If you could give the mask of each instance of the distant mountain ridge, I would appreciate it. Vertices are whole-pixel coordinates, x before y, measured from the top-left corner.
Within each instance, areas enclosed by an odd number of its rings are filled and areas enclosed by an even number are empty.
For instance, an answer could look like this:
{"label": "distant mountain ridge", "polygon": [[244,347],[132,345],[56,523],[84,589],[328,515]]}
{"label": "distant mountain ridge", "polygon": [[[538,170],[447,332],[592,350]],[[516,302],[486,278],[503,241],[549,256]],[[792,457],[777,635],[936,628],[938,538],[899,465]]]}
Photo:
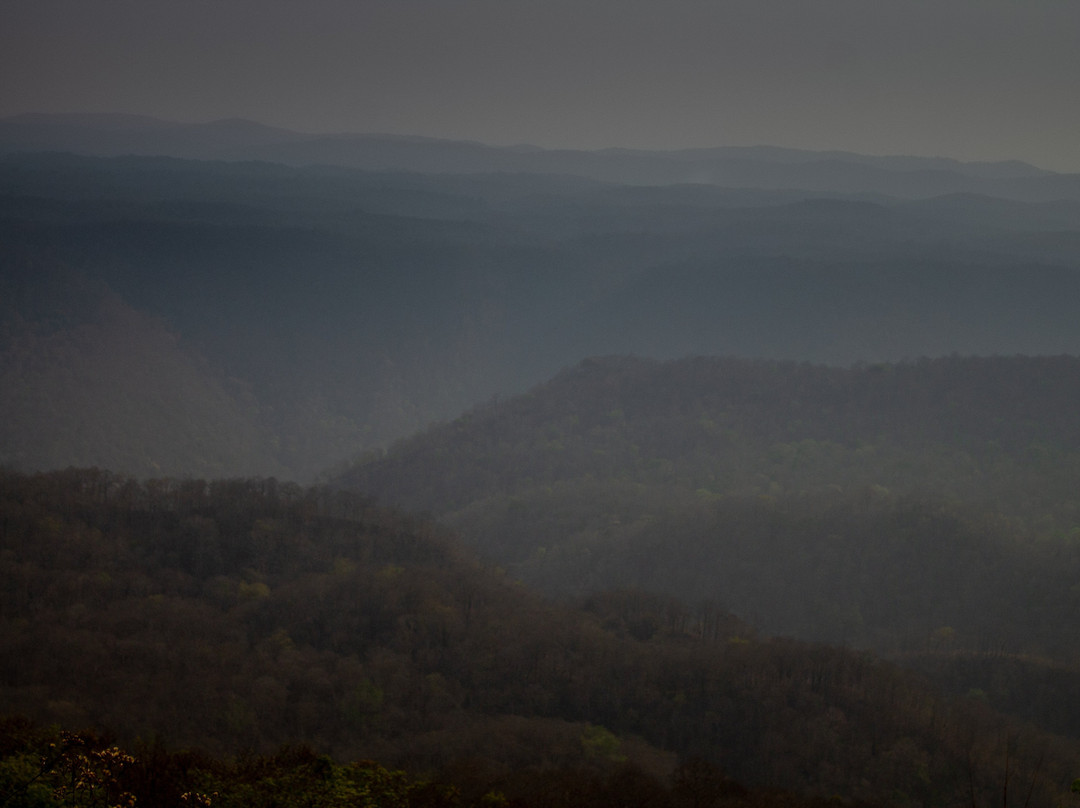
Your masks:
{"label": "distant mountain ridge", "polygon": [[762,146],[650,151],[613,148],[595,151],[541,149],[533,146],[504,147],[426,137],[377,134],[315,134],[295,132],[237,118],[197,124],[169,122],[139,115],[60,115],[30,114],[0,120],[0,153],[52,150],[100,156],[159,155],[208,160],[260,160],[296,166],[322,164],[377,170],[398,170],[435,173],[536,173],[573,175],[609,182],[639,185],[697,183],[746,188],[815,190],[919,198],[958,193],[974,193],[1032,202],[1080,198],[1080,175],[1055,174],[1018,161],[965,163],[954,159],[905,156],[870,156],[836,151],[818,152]]}

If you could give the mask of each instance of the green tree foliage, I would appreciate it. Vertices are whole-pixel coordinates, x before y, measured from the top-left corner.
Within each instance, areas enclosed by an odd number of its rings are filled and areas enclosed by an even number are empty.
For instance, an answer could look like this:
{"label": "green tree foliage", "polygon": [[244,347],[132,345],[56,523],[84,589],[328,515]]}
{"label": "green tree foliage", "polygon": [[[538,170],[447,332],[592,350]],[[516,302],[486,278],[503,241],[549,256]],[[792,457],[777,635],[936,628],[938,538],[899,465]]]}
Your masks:
{"label": "green tree foliage", "polygon": [[[973,785],[981,799],[994,793],[1003,738],[1017,738],[1016,729],[978,700],[948,701],[914,677],[859,653],[764,638],[711,602],[694,605],[631,589],[595,596],[576,609],[544,602],[504,576],[483,568],[441,530],[338,490],[304,489],[267,480],[203,482],[159,480],[144,485],[94,469],[44,475],[3,474],[0,495],[3,579],[0,619],[0,708],[52,722],[113,732],[121,745],[156,737],[165,747],[134,748],[133,756],[176,773],[205,766],[197,756],[176,759],[168,749],[203,748],[209,755],[264,759],[285,743],[323,750],[335,761],[378,760],[387,768],[458,786],[464,799],[522,799],[527,804],[562,804],[585,793],[599,805],[622,791],[647,793],[646,781],[669,785],[679,757],[699,757],[749,788],[768,783],[805,793],[876,799],[885,793],[902,804],[960,799]],[[1033,732],[1012,748],[1010,767],[1018,783],[1040,771],[1036,793],[1066,792],[1076,754],[1073,742]],[[241,767],[251,801],[283,775]],[[321,765],[316,754],[289,776],[336,789],[316,776]],[[168,793],[212,793],[211,784],[186,781]],[[36,759],[14,756],[5,771],[18,773]],[[340,787],[360,787],[345,773]]]}

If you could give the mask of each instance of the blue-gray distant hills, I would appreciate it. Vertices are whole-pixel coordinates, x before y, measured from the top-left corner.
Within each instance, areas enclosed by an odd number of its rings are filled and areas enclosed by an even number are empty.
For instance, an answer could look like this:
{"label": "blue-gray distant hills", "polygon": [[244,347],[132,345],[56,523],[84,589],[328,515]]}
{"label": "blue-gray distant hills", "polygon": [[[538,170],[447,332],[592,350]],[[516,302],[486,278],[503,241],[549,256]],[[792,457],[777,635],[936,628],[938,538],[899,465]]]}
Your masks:
{"label": "blue-gray distant hills", "polygon": [[[845,366],[946,355],[1080,355],[1080,197],[1066,192],[1075,179],[1015,163],[984,165],[915,158],[879,158],[759,148],[669,152],[554,152],[398,137],[302,135],[240,121],[188,126],[123,116],[26,116],[0,122],[0,464],[23,470],[95,465],[139,475],[270,475],[301,480],[494,398],[520,393],[590,356],[632,354],[658,359],[710,354]],[[706,166],[728,172],[725,183],[694,182]],[[1043,189],[1025,196],[1001,189]]]}
{"label": "blue-gray distant hills", "polygon": [[204,160],[259,160],[297,166],[323,164],[374,170],[400,170],[427,173],[486,173],[491,172],[563,174],[622,184],[657,185],[699,183],[741,188],[792,189],[916,198],[958,193],[975,193],[1026,201],[1080,200],[1080,177],[1042,170],[1021,162],[961,162],[953,159],[898,156],[876,157],[836,151],[815,152],[771,147],[730,147],[653,151],[614,148],[594,151],[552,150],[529,146],[503,147],[442,139],[373,134],[305,134],[242,120],[224,120],[199,124],[184,124],[131,115],[54,115],[32,114],[0,120],[0,152],[53,150],[100,156],[161,155]]}

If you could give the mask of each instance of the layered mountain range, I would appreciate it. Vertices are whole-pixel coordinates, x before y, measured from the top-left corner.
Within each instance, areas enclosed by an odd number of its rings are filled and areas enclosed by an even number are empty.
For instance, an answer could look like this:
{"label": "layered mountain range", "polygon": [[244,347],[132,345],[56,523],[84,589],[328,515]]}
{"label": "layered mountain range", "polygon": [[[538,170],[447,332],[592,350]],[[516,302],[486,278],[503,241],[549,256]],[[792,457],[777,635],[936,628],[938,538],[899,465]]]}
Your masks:
{"label": "layered mountain range", "polygon": [[0,803],[53,805],[77,782],[85,801],[239,805],[386,802],[418,806],[580,806],[1063,805],[1079,793],[1080,417],[1080,180],[1027,166],[740,147],[674,152],[573,152],[384,136],[298,134],[237,120],[194,126],[126,116],[23,116],[0,124],[0,714]]}
{"label": "layered mountain range", "polygon": [[23,469],[95,464],[135,474],[266,474],[302,480],[493,397],[519,393],[589,356],[626,353],[666,359],[689,355],[731,355],[845,365],[947,355],[1047,355],[1080,352],[1077,317],[1080,205],[1067,177],[1016,164],[972,165],[951,161],[745,149],[669,153],[559,152],[405,138],[302,135],[237,121],[194,126],[114,116],[28,116],[0,121],[0,317],[2,321],[0,462]]}

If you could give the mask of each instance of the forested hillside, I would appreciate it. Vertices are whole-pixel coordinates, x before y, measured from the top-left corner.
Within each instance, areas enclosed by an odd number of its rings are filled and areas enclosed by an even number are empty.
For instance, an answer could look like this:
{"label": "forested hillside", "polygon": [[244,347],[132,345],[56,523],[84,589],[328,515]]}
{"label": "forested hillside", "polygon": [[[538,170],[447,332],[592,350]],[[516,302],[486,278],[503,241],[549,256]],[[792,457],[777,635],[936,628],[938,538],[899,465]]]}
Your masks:
{"label": "forested hillside", "polygon": [[[96,470],[0,478],[3,598],[0,613],[0,707],[73,728],[94,727],[158,766],[161,790],[206,771],[201,783],[230,782],[224,801],[258,793],[260,777],[290,777],[307,789],[313,760],[301,754],[228,768],[191,754],[170,764],[172,750],[195,744],[213,755],[272,752],[281,743],[305,743],[342,761],[367,757],[479,796],[497,791],[523,805],[563,805],[573,795],[604,805],[621,788],[664,804],[714,804],[723,795],[739,804],[769,804],[760,787],[888,804],[1051,804],[1066,799],[1080,749],[1075,742],[1005,720],[974,697],[947,700],[915,677],[864,654],[755,636],[750,627],[715,607],[630,591],[599,593],[573,608],[550,605],[476,562],[443,531],[351,494],[266,481],[160,481],[144,484]],[[9,783],[21,760],[33,768],[34,732],[8,721],[3,738],[6,761],[0,771]],[[333,774],[343,785],[377,775],[362,767]]]}
{"label": "forested hillside", "polygon": [[1076,662],[1080,518],[1076,493],[1080,481],[1079,361],[1074,358],[951,358],[846,369],[790,363],[703,358],[666,362],[621,358],[585,362],[523,396],[489,405],[363,461],[337,481],[392,502],[430,511],[476,543],[482,554],[548,592],[566,595],[615,586],[633,586],[685,596],[716,598],[766,631],[908,652],[948,636],[951,649],[1047,654]]}

